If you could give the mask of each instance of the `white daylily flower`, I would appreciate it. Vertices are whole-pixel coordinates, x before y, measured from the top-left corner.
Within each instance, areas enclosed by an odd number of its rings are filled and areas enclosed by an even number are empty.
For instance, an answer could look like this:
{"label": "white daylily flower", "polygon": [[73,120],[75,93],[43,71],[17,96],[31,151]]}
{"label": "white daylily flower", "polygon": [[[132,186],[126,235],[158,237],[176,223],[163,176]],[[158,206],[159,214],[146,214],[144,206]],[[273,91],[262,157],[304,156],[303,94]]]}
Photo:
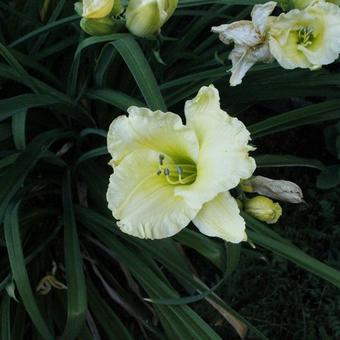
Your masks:
{"label": "white daylily flower", "polygon": [[269,33],[270,38],[269,41],[270,50],[272,54],[283,68],[292,69],[299,67],[314,70],[331,63],[338,58],[340,51],[340,8],[336,5],[326,2],[317,2],[302,10],[295,9],[280,15],[272,21]]}
{"label": "white daylily flower", "polygon": [[111,176],[107,194],[108,205],[122,231],[134,236],[142,238],[158,239],[172,236],[180,231],[192,221],[202,233],[236,243],[246,239],[244,219],[239,215],[237,204],[228,191],[238,185],[241,178],[249,178],[256,166],[254,159],[248,156],[248,152],[254,149],[248,145],[250,134],[242,122],[230,116],[220,108],[218,92],[212,84],[208,87],[202,87],[195,98],[186,102],[185,106],[186,126],[182,122],[180,116],[170,112],[152,111],[146,108],[130,107],[128,110],[129,116],[120,116],[112,122],[108,135],[108,149],[113,159],[114,172]]}
{"label": "white daylily flower", "polygon": [[228,57],[232,62],[232,75],[230,79],[230,85],[235,86],[241,83],[243,78],[248,70],[257,62],[263,62],[267,63],[272,62],[273,59],[269,49],[267,38],[267,22],[270,15],[273,11],[277,3],[272,1],[259,5],[255,5],[251,13],[252,21],[244,20],[211,28],[212,32],[219,33],[219,39],[227,45],[234,42],[234,48]]}

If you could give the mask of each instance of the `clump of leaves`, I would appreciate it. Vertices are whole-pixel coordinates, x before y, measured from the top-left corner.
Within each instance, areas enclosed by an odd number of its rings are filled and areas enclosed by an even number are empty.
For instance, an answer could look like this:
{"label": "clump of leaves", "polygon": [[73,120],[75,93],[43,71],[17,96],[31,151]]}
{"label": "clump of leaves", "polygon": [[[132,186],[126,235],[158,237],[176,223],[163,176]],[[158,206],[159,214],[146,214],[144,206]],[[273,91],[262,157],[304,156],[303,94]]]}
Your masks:
{"label": "clump of leaves", "polygon": [[[248,331],[256,338],[264,339],[276,325],[263,322],[265,313],[257,310],[260,321],[243,318],[238,310],[251,317],[236,293],[224,300],[209,287],[218,288],[226,277],[238,278],[257,275],[256,265],[247,272],[245,260],[252,249],[247,244],[235,248],[199,234],[189,227],[174,238],[158,241],[140,240],[121,233],[107,209],[105,196],[109,174],[105,136],[109,123],[132,105],[175,111],[202,86],[213,82],[220,90],[223,106],[233,115],[242,115],[242,119],[248,122],[255,145],[262,137],[271,138],[277,133],[288,138],[295,127],[339,119],[339,93],[334,68],[327,68],[314,72],[303,70],[288,72],[273,64],[255,66],[241,86],[232,89],[227,86],[225,68],[219,61],[225,61],[228,52],[210,32],[210,26],[246,18],[252,9],[242,1],[231,4],[214,4],[215,1],[183,0],[158,39],[154,41],[138,40],[126,32],[98,37],[86,37],[79,27],[79,17],[74,14],[72,1],[49,2],[16,0],[9,3],[0,2],[1,17],[0,26],[0,81],[3,97],[0,101],[0,240],[1,336],[4,340],[41,337],[45,339],[103,338],[112,339],[150,338],[219,339],[219,326],[200,310],[192,307],[200,300],[206,300],[225,325],[229,322],[241,337]],[[270,259],[265,268],[275,267],[275,277],[288,278],[296,285],[300,283],[300,276],[290,274],[291,262],[300,267],[300,273],[313,276],[313,282],[328,282],[335,287],[340,287],[339,271],[333,268],[336,264],[323,257],[321,252],[314,253],[311,248],[300,250],[298,246],[307,245],[298,238],[293,238],[298,247],[288,240],[290,234],[284,229],[276,231],[245,215],[250,239],[257,245],[256,254]],[[286,154],[257,154],[259,171],[266,167],[295,166],[323,169],[324,165],[315,159],[297,157],[293,146]],[[46,295],[38,295],[35,291],[41,280],[50,274],[53,262],[57,266],[53,276],[58,283]],[[337,334],[336,323],[330,316],[331,323],[324,332]],[[285,285],[280,280],[271,283],[271,289],[279,291]],[[246,305],[256,307],[260,301],[249,300]],[[211,274],[208,279],[204,274],[203,264]],[[310,229],[319,230],[317,225],[311,223]],[[322,290],[314,290],[321,300]],[[328,264],[319,261],[306,253],[314,255]]]}

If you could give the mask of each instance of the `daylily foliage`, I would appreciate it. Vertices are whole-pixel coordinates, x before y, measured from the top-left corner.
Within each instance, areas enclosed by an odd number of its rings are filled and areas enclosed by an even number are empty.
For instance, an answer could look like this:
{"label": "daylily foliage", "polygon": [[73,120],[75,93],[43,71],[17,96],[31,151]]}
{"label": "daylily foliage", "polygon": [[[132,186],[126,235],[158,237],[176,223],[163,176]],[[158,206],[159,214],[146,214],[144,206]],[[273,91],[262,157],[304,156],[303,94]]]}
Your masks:
{"label": "daylily foliage", "polygon": [[108,149],[112,157],[114,172],[111,176],[107,195],[108,205],[122,231],[141,238],[159,239],[172,236],[184,228],[192,221],[202,233],[236,243],[246,239],[244,219],[240,216],[236,200],[230,195],[229,190],[236,187],[242,179],[250,177],[256,168],[255,161],[247,154],[254,148],[249,145],[250,135],[243,123],[236,118],[232,118],[220,108],[219,94],[214,85],[202,87],[195,98],[186,102],[185,107],[186,126],[178,115],[170,112],[152,111],[146,108],[130,107],[127,116],[120,116],[112,122],[108,135]]}

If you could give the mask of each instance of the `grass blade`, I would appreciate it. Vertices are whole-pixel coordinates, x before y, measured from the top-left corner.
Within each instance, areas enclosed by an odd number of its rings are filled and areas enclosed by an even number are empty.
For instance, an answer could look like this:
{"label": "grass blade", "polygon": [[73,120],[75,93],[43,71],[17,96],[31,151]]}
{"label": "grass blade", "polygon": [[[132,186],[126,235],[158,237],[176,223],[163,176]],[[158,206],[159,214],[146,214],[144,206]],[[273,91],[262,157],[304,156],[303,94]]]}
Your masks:
{"label": "grass blade", "polygon": [[134,106],[145,107],[145,104],[138,100],[122,92],[108,89],[100,89],[98,90],[89,90],[84,93],[84,97],[94,100],[96,100],[104,102],[118,108],[126,113],[127,107]]}
{"label": "grass blade", "polygon": [[26,146],[26,132],[25,134],[26,128],[26,116],[27,112],[26,110],[22,110],[22,111],[16,113],[12,118],[12,132],[14,143],[16,147],[17,150],[24,150]]}
{"label": "grass blade", "polygon": [[0,332],[2,340],[11,340],[11,332],[10,303],[10,297],[5,293],[2,298],[1,307],[1,328]]}
{"label": "grass blade", "polygon": [[42,337],[47,340],[53,340],[54,338],[51,333],[42,317],[42,316],[39,310],[33,294],[25,264],[19,228],[18,215],[18,208],[19,204],[14,205],[10,205],[6,213],[4,224],[5,237],[9,259],[10,265],[16,285],[18,291],[26,310],[35,326]]}
{"label": "grass blade", "polygon": [[47,148],[56,140],[70,136],[71,134],[62,130],[56,129],[41,134],[30,143],[22,154],[12,164],[10,170],[6,172],[6,174],[0,177],[0,221],[2,220],[6,208],[12,197],[14,196],[21,186],[27,175],[43,155]]}
{"label": "grass blade", "polygon": [[83,269],[83,265],[76,224],[74,216],[73,207],[71,188],[71,181],[70,172],[67,173],[64,179],[63,190],[64,222],[64,237],[65,259],[67,282],[68,289],[67,292],[67,299],[68,303],[66,324],[62,338],[63,339],[71,340],[77,337],[85,323],[87,310],[87,299],[85,279]]}
{"label": "grass blade", "polygon": [[138,86],[148,106],[152,110],[159,110],[166,111],[166,106],[159,87],[150,66],[145,57],[141,49],[138,44],[132,36],[127,36],[123,38],[112,42],[113,45],[121,55],[126,63]]}
{"label": "grass blade", "polygon": [[[285,258],[299,266],[307,270],[321,278],[326,280],[334,285],[340,289],[340,271],[334,269],[314,258],[308,255],[304,252],[288,242],[283,242],[258,232],[251,230],[247,230],[248,235],[253,242],[271,251],[276,254]],[[252,226],[248,219],[247,225]]]}
{"label": "grass blade", "polygon": [[307,167],[316,169],[321,170],[325,169],[325,165],[317,159],[311,159],[299,157],[291,155],[272,155],[266,154],[268,155],[260,155],[255,157],[257,167]]}
{"label": "grass blade", "polygon": [[340,100],[332,100],[317,104],[311,105],[284,113],[267,119],[248,127],[254,139],[275,133],[288,130],[302,125],[313,124],[329,120],[338,119],[340,118]]}

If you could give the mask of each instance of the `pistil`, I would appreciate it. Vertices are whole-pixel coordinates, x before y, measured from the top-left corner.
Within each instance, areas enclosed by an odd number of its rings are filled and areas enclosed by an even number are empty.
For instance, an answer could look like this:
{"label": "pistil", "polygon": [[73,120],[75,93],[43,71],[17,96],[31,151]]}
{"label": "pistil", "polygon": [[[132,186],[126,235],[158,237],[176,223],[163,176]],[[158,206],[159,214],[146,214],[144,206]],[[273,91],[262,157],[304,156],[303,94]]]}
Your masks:
{"label": "pistil", "polygon": [[313,30],[312,28],[308,26],[303,26],[305,27],[301,27],[298,32],[299,43],[306,47],[311,44],[312,44],[313,34]]}
{"label": "pistil", "polygon": [[164,174],[168,183],[173,185],[184,184],[189,184],[193,183],[197,175],[196,165],[192,164],[188,164],[180,163],[181,164],[170,163],[164,166],[164,161],[165,157],[161,154],[159,157],[159,168],[157,172],[157,176],[158,175]]}

